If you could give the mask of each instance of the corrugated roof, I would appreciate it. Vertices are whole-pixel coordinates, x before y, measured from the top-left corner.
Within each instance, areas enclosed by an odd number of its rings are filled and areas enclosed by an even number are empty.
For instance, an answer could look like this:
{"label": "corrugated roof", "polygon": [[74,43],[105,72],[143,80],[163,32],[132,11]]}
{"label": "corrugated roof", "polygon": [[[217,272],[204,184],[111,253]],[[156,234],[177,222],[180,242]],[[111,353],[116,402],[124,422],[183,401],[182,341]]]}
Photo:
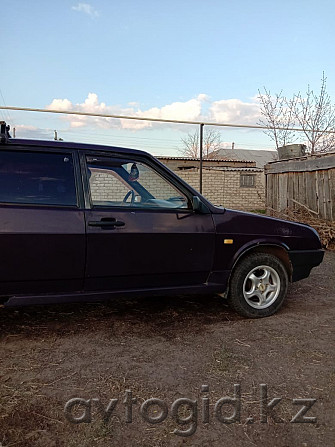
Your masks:
{"label": "corrugated roof", "polygon": [[[203,158],[203,162],[214,162],[218,161],[219,162],[229,162],[252,163],[253,161],[254,160],[240,159],[218,158],[215,158],[207,159]],[[157,159],[162,160],[162,159],[167,160],[176,160],[195,161],[200,161],[200,159],[198,158],[184,157],[180,157],[160,156],[156,156]]]}
{"label": "corrugated roof", "polygon": [[242,171],[259,172],[263,172],[263,170],[262,168],[252,167],[206,167],[206,166],[202,168],[205,170],[209,170],[228,171]]}
{"label": "corrugated roof", "polygon": [[246,160],[247,159],[256,162],[256,166],[259,168],[263,168],[267,163],[277,160],[278,156],[277,151],[259,150],[237,149],[221,149],[217,151],[218,155],[224,157],[228,157],[233,160],[238,161]]}

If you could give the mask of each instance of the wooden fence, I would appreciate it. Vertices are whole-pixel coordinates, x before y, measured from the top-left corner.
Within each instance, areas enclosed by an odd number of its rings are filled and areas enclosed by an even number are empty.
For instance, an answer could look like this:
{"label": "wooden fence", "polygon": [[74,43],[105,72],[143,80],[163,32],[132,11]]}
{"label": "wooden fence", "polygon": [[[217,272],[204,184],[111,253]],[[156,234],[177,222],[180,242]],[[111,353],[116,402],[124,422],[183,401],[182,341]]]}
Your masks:
{"label": "wooden fence", "polygon": [[266,183],[266,205],[268,209],[278,211],[283,211],[288,208],[295,209],[302,206],[306,208],[315,215],[328,220],[335,220],[335,153],[316,155],[274,162],[265,165]]}

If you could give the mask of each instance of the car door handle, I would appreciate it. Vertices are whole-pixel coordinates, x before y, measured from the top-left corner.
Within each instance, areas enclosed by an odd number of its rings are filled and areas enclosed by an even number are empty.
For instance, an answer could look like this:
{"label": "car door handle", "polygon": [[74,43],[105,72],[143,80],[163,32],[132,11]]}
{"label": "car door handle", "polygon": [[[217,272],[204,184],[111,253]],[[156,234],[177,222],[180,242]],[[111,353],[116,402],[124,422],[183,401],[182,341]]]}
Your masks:
{"label": "car door handle", "polygon": [[88,224],[89,226],[96,227],[121,227],[125,225],[125,223],[114,218],[103,218],[99,221],[89,221]]}

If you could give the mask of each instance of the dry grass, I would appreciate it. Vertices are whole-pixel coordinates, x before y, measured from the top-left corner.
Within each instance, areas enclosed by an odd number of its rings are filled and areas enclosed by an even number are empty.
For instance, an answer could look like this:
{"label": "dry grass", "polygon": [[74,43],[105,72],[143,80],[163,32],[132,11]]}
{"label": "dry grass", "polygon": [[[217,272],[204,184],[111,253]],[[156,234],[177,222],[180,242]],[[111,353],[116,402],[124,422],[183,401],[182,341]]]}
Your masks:
{"label": "dry grass", "polygon": [[[128,300],[116,299],[106,303],[46,306],[1,310],[0,317],[1,384],[0,389],[0,443],[4,447],[103,447],[108,445],[162,447],[187,445],[193,447],[231,445],[238,447],[269,445],[273,447],[333,445],[334,435],[333,412],[335,375],[334,364],[333,333],[335,284],[334,279],[335,253],[326,252],[323,264],[312,271],[310,278],[291,285],[286,303],[278,314],[262,320],[242,319],[223,305],[221,298],[215,296],[197,297],[166,297]],[[111,399],[119,399],[118,405],[106,423],[96,403],[92,403],[92,423],[74,424],[65,419],[64,404],[73,397],[96,399],[106,408]],[[171,404],[183,396],[198,403],[197,430],[192,436],[183,438],[174,433],[175,429],[186,430],[191,424],[180,425],[171,414]],[[241,420],[232,424],[220,423],[215,416],[215,403],[222,397],[235,397],[234,384],[241,384]],[[165,421],[151,425],[142,418],[140,408],[143,402],[153,397],[161,399],[168,405],[169,413]],[[292,403],[295,398],[316,398],[317,402],[307,416],[317,416],[317,424],[290,424],[300,407]],[[268,424],[260,421],[260,384],[268,384],[268,402],[279,396],[283,400],[269,413]],[[133,423],[126,423],[124,402],[125,390],[131,390],[137,401],[133,408]],[[204,397],[209,397],[209,423],[204,423],[202,416]],[[233,407],[227,404],[221,412],[228,417],[232,415]],[[188,417],[189,411],[181,406],[180,417]],[[203,384],[209,385],[209,392],[200,391]]]}

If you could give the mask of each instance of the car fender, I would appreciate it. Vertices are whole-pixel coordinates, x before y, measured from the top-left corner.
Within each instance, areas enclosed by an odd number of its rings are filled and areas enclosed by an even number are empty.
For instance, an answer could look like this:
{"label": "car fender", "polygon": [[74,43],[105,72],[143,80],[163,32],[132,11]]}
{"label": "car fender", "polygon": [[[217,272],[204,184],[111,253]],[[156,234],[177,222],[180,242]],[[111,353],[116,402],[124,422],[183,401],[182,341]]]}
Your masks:
{"label": "car fender", "polygon": [[240,247],[235,253],[231,260],[229,268],[231,273],[234,268],[241,258],[246,254],[256,248],[264,246],[265,247],[272,247],[277,248],[284,249],[287,254],[290,248],[284,243],[275,239],[264,238],[250,241]]}

